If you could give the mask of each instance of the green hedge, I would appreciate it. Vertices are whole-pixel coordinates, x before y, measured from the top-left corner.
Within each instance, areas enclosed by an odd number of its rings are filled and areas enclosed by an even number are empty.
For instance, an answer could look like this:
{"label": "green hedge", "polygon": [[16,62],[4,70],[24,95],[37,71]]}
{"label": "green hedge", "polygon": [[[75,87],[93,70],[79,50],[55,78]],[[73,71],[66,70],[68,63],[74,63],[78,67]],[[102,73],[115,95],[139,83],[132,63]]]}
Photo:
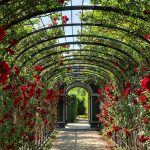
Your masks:
{"label": "green hedge", "polygon": [[68,122],[74,122],[78,114],[78,108],[77,110],[78,106],[78,101],[76,95],[72,95],[70,96],[69,97],[68,111]]}

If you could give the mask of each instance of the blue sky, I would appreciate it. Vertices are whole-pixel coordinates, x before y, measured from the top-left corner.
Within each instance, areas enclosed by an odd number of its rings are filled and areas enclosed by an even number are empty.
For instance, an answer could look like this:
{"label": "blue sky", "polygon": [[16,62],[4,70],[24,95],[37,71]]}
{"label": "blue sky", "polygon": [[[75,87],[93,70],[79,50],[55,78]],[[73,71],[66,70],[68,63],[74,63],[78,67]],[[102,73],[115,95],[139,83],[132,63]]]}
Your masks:
{"label": "blue sky", "polygon": [[[72,22],[75,23],[79,23],[81,22],[79,18],[79,13],[82,11],[74,10],[76,11],[72,11]],[[73,6],[82,5],[82,0],[72,0],[72,4]],[[62,14],[68,16],[68,18],[70,18],[70,20],[67,22],[70,23],[71,23],[71,15],[71,11],[66,11],[62,12]],[[65,27],[65,34],[67,35],[72,34],[72,27]],[[79,26],[75,26],[77,27],[73,27],[73,34],[77,34],[78,30],[81,31],[81,27]],[[73,41],[73,38],[68,38],[64,39],[60,39],[59,42],[63,42],[67,41],[67,42],[71,41],[69,42]],[[90,5],[90,0],[83,0],[83,5]],[[74,48],[78,48],[80,47],[78,45],[74,45]],[[71,6],[71,0],[68,4],[68,6]],[[73,45],[70,45],[70,49],[72,49],[73,47]],[[74,38],[74,41],[76,41],[76,38]]]}
{"label": "blue sky", "polygon": [[[68,16],[69,20],[67,23],[71,23],[71,20],[72,22],[75,23],[79,23],[81,22],[79,18],[79,14],[81,11],[80,9],[79,11],[77,10],[73,11],[72,12],[72,17],[71,16],[71,11],[64,11],[63,10],[62,15],[64,15]],[[49,17],[48,17],[42,17],[42,20],[45,26],[49,26],[47,25],[51,23],[51,21]],[[72,35],[72,27],[70,26],[64,28],[65,30],[65,35]],[[60,43],[69,42],[73,41],[73,38],[62,38],[57,41]],[[73,6],[82,5],[82,0],[72,0],[72,4]],[[78,31],[81,31],[81,27],[80,26],[77,26],[73,27],[73,33],[73,34],[77,34]],[[83,0],[83,5],[90,5],[90,0]],[[70,45],[70,49],[74,48],[77,49],[80,47],[77,45]],[[70,1],[67,6],[71,6],[71,1]],[[76,41],[76,38],[74,38],[74,41]],[[42,24],[41,22],[41,26],[43,26]],[[72,21],[71,19],[71,18],[72,18]]]}

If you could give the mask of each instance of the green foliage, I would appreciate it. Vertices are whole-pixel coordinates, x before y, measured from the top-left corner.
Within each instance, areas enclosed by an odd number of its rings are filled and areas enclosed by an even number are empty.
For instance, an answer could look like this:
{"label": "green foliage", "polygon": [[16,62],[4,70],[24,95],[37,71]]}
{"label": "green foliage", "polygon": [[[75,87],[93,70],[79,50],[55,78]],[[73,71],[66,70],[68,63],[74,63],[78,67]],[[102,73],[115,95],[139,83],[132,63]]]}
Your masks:
{"label": "green foliage", "polygon": [[83,100],[76,99],[78,100],[78,115],[84,115],[86,112],[85,103],[84,105],[85,101]]}
{"label": "green foliage", "polygon": [[86,114],[88,114],[88,101],[89,99],[87,91],[85,89],[78,87],[71,89],[68,94],[71,95],[76,95],[77,98],[79,102],[78,103],[78,112],[79,114],[83,114],[83,112],[86,112],[84,114],[88,115]]}
{"label": "green foliage", "polygon": [[52,145],[56,138],[58,132],[55,130],[51,133],[51,135],[46,143],[42,149],[43,150],[49,150],[52,146]]}
{"label": "green foliage", "polygon": [[71,95],[69,98],[68,111],[68,121],[70,122],[74,122],[78,114],[78,110],[77,109],[78,105],[78,101],[76,97],[76,95]]}

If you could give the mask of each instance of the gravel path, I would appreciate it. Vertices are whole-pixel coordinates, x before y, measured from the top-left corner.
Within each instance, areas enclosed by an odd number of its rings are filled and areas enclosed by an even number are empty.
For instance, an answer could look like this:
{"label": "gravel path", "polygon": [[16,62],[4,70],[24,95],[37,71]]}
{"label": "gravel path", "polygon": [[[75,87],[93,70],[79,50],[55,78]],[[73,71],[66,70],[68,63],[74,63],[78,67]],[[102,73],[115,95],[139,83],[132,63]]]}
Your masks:
{"label": "gravel path", "polygon": [[52,146],[51,150],[113,150],[107,142],[103,140],[102,136],[97,133],[99,132],[92,130],[87,122],[83,121],[84,122],[80,122],[72,124],[68,124],[65,129],[59,130],[58,135]]}

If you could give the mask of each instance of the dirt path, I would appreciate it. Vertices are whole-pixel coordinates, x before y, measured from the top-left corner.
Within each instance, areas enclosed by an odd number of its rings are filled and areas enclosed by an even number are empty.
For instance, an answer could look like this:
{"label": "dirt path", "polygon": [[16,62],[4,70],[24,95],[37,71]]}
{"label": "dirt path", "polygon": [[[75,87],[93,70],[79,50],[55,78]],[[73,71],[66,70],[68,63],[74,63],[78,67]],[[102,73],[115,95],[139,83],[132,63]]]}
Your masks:
{"label": "dirt path", "polygon": [[59,130],[59,132],[55,142],[54,142],[52,147],[51,150],[112,150],[112,148],[108,144],[107,142],[103,140],[102,136],[98,134],[98,132],[91,129],[89,125],[86,121],[80,121],[80,122],[72,124],[68,124],[65,129],[61,130]]}

